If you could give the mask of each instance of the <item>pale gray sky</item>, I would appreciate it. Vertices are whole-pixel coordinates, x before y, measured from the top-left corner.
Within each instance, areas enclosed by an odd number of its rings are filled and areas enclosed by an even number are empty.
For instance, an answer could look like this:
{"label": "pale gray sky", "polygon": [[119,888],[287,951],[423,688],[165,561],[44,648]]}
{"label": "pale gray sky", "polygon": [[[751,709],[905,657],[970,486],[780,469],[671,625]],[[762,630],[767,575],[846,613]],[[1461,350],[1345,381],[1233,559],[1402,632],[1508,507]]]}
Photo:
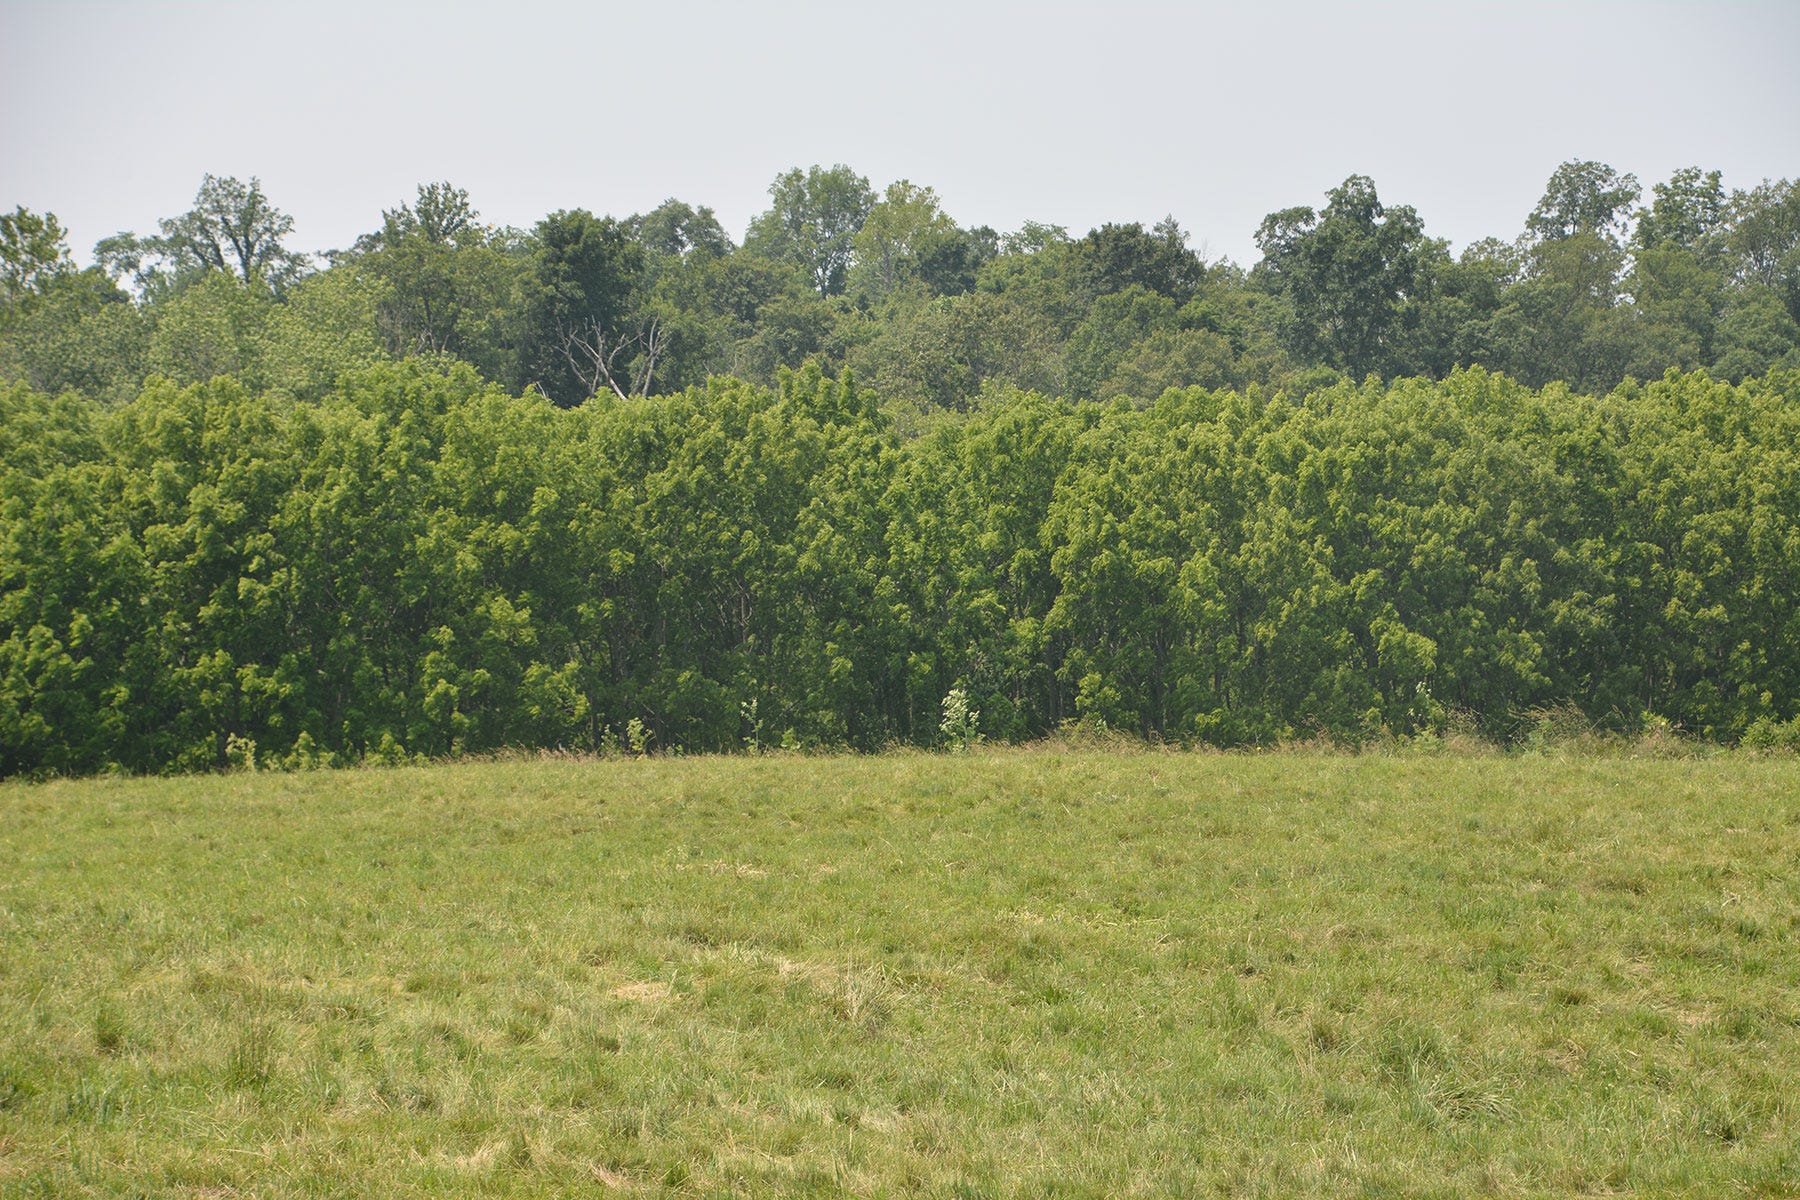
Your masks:
{"label": "pale gray sky", "polygon": [[1254,230],[1269,210],[1312,203],[1352,172],[1373,176],[1384,201],[1416,206],[1430,233],[1454,242],[1516,234],[1554,167],[1568,158],[1600,159],[1651,184],[1687,164],[1722,170],[1731,188],[1800,172],[1800,6],[1795,0],[1303,3],[903,3],[460,3],[0,0],[0,206],[57,212],[83,260],[96,239],[186,210],[204,173],[261,178],[268,196],[296,219],[295,249],[343,247],[428,180],[465,186],[486,220],[525,227],[552,209],[576,207],[622,216],[672,197],[713,206],[734,238],[766,203],[768,182],[789,166],[846,162],[880,187],[898,177],[933,186],[957,221],[1010,229],[1031,218],[1082,232],[1098,223],[1176,216],[1211,256],[1254,262]]}

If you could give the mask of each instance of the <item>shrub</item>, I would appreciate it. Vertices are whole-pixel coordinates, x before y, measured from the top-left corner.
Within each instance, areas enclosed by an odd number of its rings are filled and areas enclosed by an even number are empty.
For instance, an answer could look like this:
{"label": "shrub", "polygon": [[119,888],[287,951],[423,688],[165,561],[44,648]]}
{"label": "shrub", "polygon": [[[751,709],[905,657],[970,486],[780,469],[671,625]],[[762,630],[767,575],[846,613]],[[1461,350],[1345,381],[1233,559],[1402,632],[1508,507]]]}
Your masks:
{"label": "shrub", "polygon": [[979,711],[971,707],[968,695],[963,688],[950,689],[942,701],[943,714],[940,729],[949,747],[958,752],[966,751],[982,741],[982,735],[979,729]]}

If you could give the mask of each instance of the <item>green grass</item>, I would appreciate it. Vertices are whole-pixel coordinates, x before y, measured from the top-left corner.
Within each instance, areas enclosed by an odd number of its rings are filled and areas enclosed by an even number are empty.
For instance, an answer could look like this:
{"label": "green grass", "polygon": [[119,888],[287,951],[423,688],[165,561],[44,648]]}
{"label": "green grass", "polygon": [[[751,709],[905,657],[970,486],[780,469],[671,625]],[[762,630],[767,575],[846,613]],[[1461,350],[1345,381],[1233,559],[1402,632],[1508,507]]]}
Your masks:
{"label": "green grass", "polygon": [[894,1196],[1800,1194],[1800,761],[1734,756],[1688,759],[1159,754],[1060,747],[948,756],[522,761],[431,768],[0,786],[0,1195],[11,1196],[838,1195]]}

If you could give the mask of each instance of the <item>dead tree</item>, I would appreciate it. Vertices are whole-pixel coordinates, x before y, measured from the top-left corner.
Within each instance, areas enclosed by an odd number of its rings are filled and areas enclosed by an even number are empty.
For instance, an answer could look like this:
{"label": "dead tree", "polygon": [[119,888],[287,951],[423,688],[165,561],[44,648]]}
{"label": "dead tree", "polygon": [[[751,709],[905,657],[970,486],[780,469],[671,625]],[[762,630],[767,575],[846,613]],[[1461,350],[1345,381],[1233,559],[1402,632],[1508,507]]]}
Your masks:
{"label": "dead tree", "polygon": [[660,316],[652,315],[633,330],[622,332],[609,331],[596,319],[588,318],[569,326],[559,325],[560,344],[565,359],[591,399],[604,385],[622,400],[648,395],[658,360],[666,347],[667,333]]}

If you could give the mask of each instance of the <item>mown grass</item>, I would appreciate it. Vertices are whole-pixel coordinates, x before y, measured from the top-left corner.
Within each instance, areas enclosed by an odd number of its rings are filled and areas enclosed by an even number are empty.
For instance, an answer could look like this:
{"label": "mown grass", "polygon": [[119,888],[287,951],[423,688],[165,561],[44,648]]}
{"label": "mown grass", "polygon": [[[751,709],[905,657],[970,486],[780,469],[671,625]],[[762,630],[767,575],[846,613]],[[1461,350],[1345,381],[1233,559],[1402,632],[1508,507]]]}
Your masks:
{"label": "mown grass", "polygon": [[7,1196],[856,1195],[897,1196],[1795,1194],[1800,1186],[1800,762],[1735,755],[1701,759],[1215,755],[1042,748],[944,756],[524,761],[429,768],[0,786],[0,1192]]}

